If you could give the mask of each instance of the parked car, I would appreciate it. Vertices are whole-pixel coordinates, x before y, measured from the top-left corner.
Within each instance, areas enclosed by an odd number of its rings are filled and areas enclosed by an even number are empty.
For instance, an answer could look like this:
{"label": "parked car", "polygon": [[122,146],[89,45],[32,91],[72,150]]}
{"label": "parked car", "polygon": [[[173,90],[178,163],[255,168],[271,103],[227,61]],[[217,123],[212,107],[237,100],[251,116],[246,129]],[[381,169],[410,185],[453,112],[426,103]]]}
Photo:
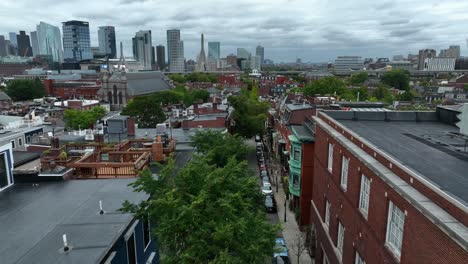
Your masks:
{"label": "parked car", "polygon": [[259,164],[264,163],[265,163],[265,160],[263,156],[262,156],[258,158],[258,162]]}
{"label": "parked car", "polygon": [[271,184],[269,183],[264,183],[262,186],[262,194],[267,195],[271,195],[273,191],[272,192]]}
{"label": "parked car", "polygon": [[260,172],[262,170],[266,170],[267,169],[265,163],[262,163],[260,164],[259,165]]}
{"label": "parked car", "polygon": [[256,147],[257,150],[262,150],[263,148],[263,146],[261,142],[257,142]]}
{"label": "parked car", "polygon": [[255,138],[256,143],[257,142],[261,142],[261,139],[259,135],[256,135]]}
{"label": "parked car", "polygon": [[256,151],[257,157],[262,156],[263,156],[263,151],[262,150],[258,150]]}
{"label": "parked car", "polygon": [[288,250],[284,238],[280,237],[279,237],[275,239],[275,252],[273,256],[273,260],[272,263],[277,264],[283,263],[285,264],[289,264]]}
{"label": "parked car", "polygon": [[264,185],[266,183],[270,184],[270,181],[268,177],[267,176],[263,176],[265,177],[262,177],[262,185]]}
{"label": "parked car", "polygon": [[265,208],[268,213],[275,213],[277,211],[276,207],[276,203],[273,197],[266,195],[265,198],[264,202]]}
{"label": "parked car", "polygon": [[260,173],[260,177],[264,178],[262,177],[268,177],[268,171],[266,170],[261,170]]}

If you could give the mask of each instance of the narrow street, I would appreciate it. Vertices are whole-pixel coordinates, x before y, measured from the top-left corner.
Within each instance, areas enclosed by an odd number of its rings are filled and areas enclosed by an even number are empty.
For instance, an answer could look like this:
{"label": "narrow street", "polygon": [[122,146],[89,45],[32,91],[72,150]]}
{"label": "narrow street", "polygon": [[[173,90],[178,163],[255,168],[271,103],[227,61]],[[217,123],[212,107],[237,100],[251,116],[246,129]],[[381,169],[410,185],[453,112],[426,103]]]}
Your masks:
{"label": "narrow street", "polygon": [[[289,258],[291,263],[297,263],[297,252],[298,236],[301,232],[295,219],[294,211],[286,210],[286,222],[285,219],[285,196],[279,172],[273,169],[270,176],[270,181],[272,185],[273,192],[277,207],[277,213],[267,213],[267,220],[272,224],[281,224],[281,229],[277,235],[285,239],[289,252]],[[261,180],[259,176],[259,171],[255,149],[256,145],[254,139],[250,139],[246,140],[246,144],[254,149],[248,154],[247,160],[249,165],[256,173],[255,175],[259,183],[259,188],[261,185]],[[314,262],[305,249],[300,256],[299,263],[304,264],[314,263]],[[269,161],[272,163],[267,163],[267,166],[275,163],[274,159]],[[276,186],[275,176],[278,176],[278,186]],[[265,158],[268,154],[268,150],[264,149]],[[303,233],[301,237],[305,237]]]}

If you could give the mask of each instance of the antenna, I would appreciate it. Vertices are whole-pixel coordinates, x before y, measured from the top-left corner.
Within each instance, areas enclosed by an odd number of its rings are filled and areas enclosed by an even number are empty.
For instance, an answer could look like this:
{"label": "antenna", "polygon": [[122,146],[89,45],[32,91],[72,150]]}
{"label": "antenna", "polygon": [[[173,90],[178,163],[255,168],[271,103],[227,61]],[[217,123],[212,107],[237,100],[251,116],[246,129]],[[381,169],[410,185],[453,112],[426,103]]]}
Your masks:
{"label": "antenna", "polygon": [[65,252],[69,251],[69,248],[67,240],[67,235],[65,234],[64,233],[62,237],[63,239],[64,248],[63,246],[64,253]]}

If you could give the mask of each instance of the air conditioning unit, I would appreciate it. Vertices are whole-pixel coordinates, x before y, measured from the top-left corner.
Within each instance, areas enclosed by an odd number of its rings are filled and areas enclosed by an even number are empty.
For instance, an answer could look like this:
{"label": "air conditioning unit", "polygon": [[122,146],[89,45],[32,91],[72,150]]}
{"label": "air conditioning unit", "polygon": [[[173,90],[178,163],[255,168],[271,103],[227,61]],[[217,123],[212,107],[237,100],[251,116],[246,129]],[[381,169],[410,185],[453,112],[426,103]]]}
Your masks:
{"label": "air conditioning unit", "polygon": [[457,116],[460,121],[455,124],[460,128],[460,134],[462,134],[466,136],[468,136],[468,103],[465,103],[462,108],[462,113],[458,115]]}

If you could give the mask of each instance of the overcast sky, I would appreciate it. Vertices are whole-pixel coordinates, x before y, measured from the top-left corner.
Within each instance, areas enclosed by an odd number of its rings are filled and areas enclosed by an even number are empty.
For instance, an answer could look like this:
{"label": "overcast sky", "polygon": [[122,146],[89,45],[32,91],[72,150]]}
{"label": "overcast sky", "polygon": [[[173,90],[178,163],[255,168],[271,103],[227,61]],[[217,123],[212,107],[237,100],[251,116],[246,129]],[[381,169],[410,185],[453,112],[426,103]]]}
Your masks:
{"label": "overcast sky", "polygon": [[235,52],[237,47],[244,47],[254,53],[256,45],[260,44],[265,47],[265,57],[276,61],[293,61],[298,57],[304,61],[321,62],[333,61],[337,55],[360,55],[366,57],[388,57],[398,54],[416,53],[419,48],[434,48],[439,50],[451,44],[460,45],[463,54],[467,54],[468,20],[468,0],[462,0],[348,0],[169,0],[82,0],[78,1],[58,0],[0,0],[0,34],[8,35],[8,32],[22,30],[31,31],[35,30],[35,25],[42,21],[61,27],[61,22],[74,19],[88,21],[90,25],[92,46],[97,46],[97,26],[111,25],[116,27],[117,41],[123,41],[125,56],[131,56],[131,39],[137,30],[151,30],[153,45],[162,44],[166,46],[166,30],[170,28],[179,28],[184,41],[186,58],[195,58],[200,49],[200,34],[205,32],[205,41],[220,41],[222,57]]}

